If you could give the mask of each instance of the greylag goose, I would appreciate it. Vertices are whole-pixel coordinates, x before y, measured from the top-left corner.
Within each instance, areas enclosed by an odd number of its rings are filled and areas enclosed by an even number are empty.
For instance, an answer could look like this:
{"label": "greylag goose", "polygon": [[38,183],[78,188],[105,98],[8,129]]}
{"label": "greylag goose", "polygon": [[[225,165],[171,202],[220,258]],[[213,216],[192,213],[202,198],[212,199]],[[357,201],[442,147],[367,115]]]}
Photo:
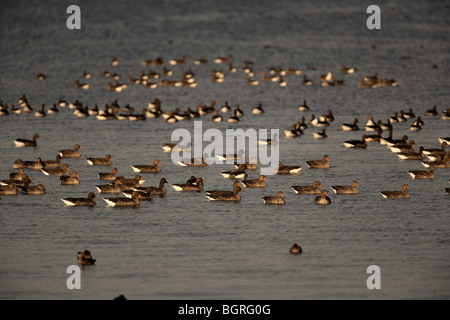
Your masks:
{"label": "greylag goose", "polygon": [[279,174],[297,174],[301,171],[302,167],[300,166],[285,165],[281,163],[280,163],[276,171]]}
{"label": "greylag goose", "polygon": [[33,170],[41,170],[43,167],[42,161],[40,157],[36,160],[38,161],[25,161],[24,164],[24,168],[25,168]]}
{"label": "greylag goose", "polygon": [[200,158],[193,158],[184,160],[177,160],[178,164],[181,166],[199,167],[203,167],[208,165],[207,164],[204,157]]}
{"label": "greylag goose", "polygon": [[110,156],[112,155],[107,154],[104,158],[92,158],[90,157],[86,158],[87,163],[92,166],[95,165],[102,165],[107,166],[112,165],[112,161],[110,161],[114,159]]}
{"label": "greylag goose", "polygon": [[450,166],[450,162],[449,164],[450,158],[450,150],[447,155],[441,160],[435,159],[437,160],[432,161],[428,161],[422,162],[422,165],[425,167],[429,167],[433,164],[434,168],[449,168]]}
{"label": "greylag goose", "polygon": [[409,151],[397,153],[395,154],[402,160],[422,160],[424,159],[424,155],[423,153],[424,149],[422,145],[419,149],[419,152]]}
{"label": "greylag goose", "polygon": [[119,206],[133,206],[135,207],[140,205],[140,203],[139,199],[142,198],[142,195],[135,191],[134,191],[131,198],[125,197],[105,198],[102,199],[110,206],[112,207]]}
{"label": "greylag goose", "polygon": [[353,124],[347,123],[342,124],[342,126],[341,126],[343,131],[355,131],[359,130],[359,128],[357,124],[358,123],[358,119],[355,118]]}
{"label": "greylag goose", "polygon": [[327,205],[331,203],[331,201],[329,197],[326,195],[328,195],[327,191],[323,190],[321,193],[321,195],[315,198],[314,203],[316,204],[323,205]]}
{"label": "greylag goose", "polygon": [[61,150],[57,153],[63,158],[78,158],[81,156],[78,150],[82,148],[83,147],[78,144],[75,144],[73,150],[68,149],[62,150]]}
{"label": "greylag goose", "polygon": [[22,139],[21,138],[14,140],[16,147],[25,147],[30,146],[35,147],[37,144],[36,139],[40,138],[40,137],[36,132],[33,136],[32,140]]}
{"label": "greylag goose", "polygon": [[294,243],[292,247],[290,249],[290,253],[293,254],[300,254],[302,251],[302,249],[298,244]]}
{"label": "greylag goose", "polygon": [[354,180],[355,181],[352,181],[351,185],[347,186],[348,185],[340,186],[331,186],[331,188],[334,192],[336,194],[358,194],[359,192],[357,188],[355,187],[359,186],[358,182]]}
{"label": "greylag goose", "polygon": [[267,196],[263,197],[263,202],[267,204],[285,204],[286,202],[284,198],[283,199],[284,194],[280,191],[277,194],[277,196]]}
{"label": "greylag goose", "polygon": [[206,196],[208,200],[215,201],[240,201],[241,197],[240,196],[240,192],[243,191],[243,190],[238,182],[234,182],[236,183],[233,186],[233,191],[219,191],[207,192]]}
{"label": "greylag goose", "polygon": [[312,160],[306,161],[308,168],[313,169],[326,169],[330,168],[330,164],[327,162],[330,161],[330,160],[328,155],[324,155],[322,159],[323,160]]}
{"label": "greylag goose", "polygon": [[412,179],[434,179],[435,177],[434,170],[434,166],[432,165],[429,166],[429,171],[417,170],[408,171],[407,173],[411,176]]}
{"label": "greylag goose", "polygon": [[241,181],[242,185],[247,188],[262,188],[266,187],[266,183],[267,179],[264,175],[260,175],[258,179],[250,180],[245,180]]}
{"label": "greylag goose", "polygon": [[88,198],[75,198],[73,197],[69,198],[65,198],[59,199],[64,202],[65,205],[70,206],[95,206],[96,204],[95,199],[97,198],[93,192],[90,192],[87,197]]}
{"label": "greylag goose", "polygon": [[410,196],[407,190],[411,188],[406,184],[404,184],[402,188],[402,191],[383,191],[379,193],[385,198],[410,198]]}
{"label": "greylag goose", "polygon": [[19,189],[23,192],[28,195],[44,195],[46,192],[45,187],[41,184],[39,184],[35,186],[30,186],[28,181],[26,184],[22,186],[18,186]]}
{"label": "greylag goose", "polygon": [[119,178],[116,178],[112,184],[102,185],[97,185],[96,187],[99,193],[120,193],[121,191],[120,185],[122,184],[122,183]]}
{"label": "greylag goose", "polygon": [[433,108],[426,111],[425,115],[428,116],[436,116],[438,115],[437,108],[436,106],[433,106]]}
{"label": "greylag goose", "polygon": [[77,252],[78,264],[83,265],[92,265],[95,263],[96,259],[93,259],[89,250],[83,250],[85,251],[81,251]]}
{"label": "greylag goose", "polygon": [[62,164],[64,165],[60,168],[42,168],[41,171],[46,175],[67,175],[71,172],[70,171],[68,164]]}
{"label": "greylag goose", "polygon": [[393,153],[408,152],[414,152],[414,145],[416,145],[416,144],[414,140],[410,140],[408,144],[406,145],[396,145],[389,147],[390,149]]}
{"label": "greylag goose", "polygon": [[10,176],[10,180],[23,181],[30,177],[26,174],[24,172],[23,168],[20,168],[17,173],[10,173],[9,178]]}
{"label": "greylag goose", "polygon": [[197,177],[194,183],[189,183],[187,182],[183,184],[174,184],[170,185],[176,190],[174,191],[203,191],[203,182],[205,182],[206,181],[199,177]]}
{"label": "greylag goose", "polygon": [[326,130],[324,129],[323,128],[321,132],[314,132],[313,135],[315,139],[320,139],[327,138]]}
{"label": "greylag goose", "polygon": [[304,99],[303,104],[299,105],[297,109],[298,109],[298,111],[302,112],[309,111],[310,109],[308,105],[307,106],[307,101],[305,100]]}
{"label": "greylag goose", "polygon": [[442,158],[445,157],[446,153],[446,147],[448,143],[445,141],[444,140],[441,144],[441,149],[433,148],[428,149],[424,149],[424,154],[428,156],[432,155],[432,156],[436,157],[438,156]]}
{"label": "greylag goose", "polygon": [[224,178],[241,179],[245,179],[248,175],[246,172],[246,165],[244,164],[238,164],[238,168],[230,171],[221,172],[221,173]]}
{"label": "greylag goose", "polygon": [[116,179],[119,179],[121,182],[120,186],[119,186],[121,190],[133,190],[133,188],[137,188],[141,186],[145,181],[140,175],[136,175],[135,178],[127,179],[126,179],[122,176],[120,176]]}
{"label": "greylag goose", "polygon": [[61,156],[59,155],[57,155],[55,160],[52,160],[42,161],[42,163],[45,168],[49,168],[62,167],[63,164],[61,162]]}
{"label": "greylag goose", "polygon": [[153,165],[133,165],[131,166],[134,172],[148,173],[151,172],[159,172],[162,170],[157,166],[163,164],[157,159],[155,159],[153,163]]}
{"label": "greylag goose", "polygon": [[260,114],[264,113],[264,111],[262,107],[262,105],[260,102],[259,105],[256,107],[252,108],[252,114]]}
{"label": "greylag goose", "polygon": [[361,140],[348,140],[343,142],[344,146],[348,148],[366,148],[367,146],[366,139],[367,135],[365,134],[364,133]]}
{"label": "greylag goose", "polygon": [[315,181],[312,186],[307,185],[305,186],[293,186],[291,187],[297,195],[298,194],[319,194],[323,191],[319,188],[323,188],[322,184],[318,181]]}
{"label": "greylag goose", "polygon": [[81,182],[77,179],[80,177],[77,171],[73,171],[70,175],[61,175],[59,178],[61,186],[62,185],[77,185]]}
{"label": "greylag goose", "polygon": [[168,183],[166,179],[165,178],[161,178],[158,187],[140,187],[134,188],[134,190],[139,191],[145,191],[153,195],[165,195],[166,193],[165,184]]}
{"label": "greylag goose", "polygon": [[0,194],[3,195],[16,195],[17,193],[18,186],[14,184],[10,184],[6,186],[0,186]]}
{"label": "greylag goose", "polygon": [[117,168],[114,168],[110,171],[112,172],[102,173],[98,173],[98,176],[99,180],[112,181],[114,181],[119,173]]}

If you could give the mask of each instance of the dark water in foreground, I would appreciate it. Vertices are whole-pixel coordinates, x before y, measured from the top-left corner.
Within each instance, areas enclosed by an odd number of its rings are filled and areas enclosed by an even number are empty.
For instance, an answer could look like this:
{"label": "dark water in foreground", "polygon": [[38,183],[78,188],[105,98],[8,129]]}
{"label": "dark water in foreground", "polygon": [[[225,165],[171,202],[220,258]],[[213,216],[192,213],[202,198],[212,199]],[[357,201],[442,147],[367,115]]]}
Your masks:
{"label": "dark water in foreground", "polygon": [[[401,161],[385,147],[371,142],[366,150],[345,150],[342,141],[361,138],[364,131],[342,132],[341,124],[358,118],[362,127],[368,114],[384,122],[397,111],[412,109],[426,121],[421,132],[409,132],[410,121],[394,125],[394,136],[400,138],[404,133],[426,148],[439,147],[437,137],[450,136],[449,121],[423,115],[435,104],[439,112],[449,107],[449,6],[437,1],[381,3],[382,30],[368,31],[365,10],[370,3],[351,1],[335,3],[283,1],[256,1],[251,5],[232,0],[224,3],[174,1],[95,4],[81,1],[82,30],[70,31],[65,27],[67,2],[11,2],[1,3],[0,99],[12,105],[25,93],[34,109],[53,105],[59,97],[71,102],[77,99],[90,107],[97,104],[101,107],[117,99],[121,106],[129,104],[139,111],[157,96],[162,102],[162,110],[193,108],[216,99],[220,106],[227,100],[232,107],[239,103],[245,114],[238,124],[210,122],[210,116],[203,117],[203,128],[280,129],[281,134],[303,116],[320,115],[331,107],[336,119],[327,129],[328,138],[320,142],[312,137],[317,128],[309,127],[301,138],[279,140],[280,162],[304,166],[299,176],[268,176],[267,189],[244,189],[240,203],[208,202],[202,193],[176,193],[169,185],[167,196],[143,203],[136,209],[108,208],[99,194],[96,208],[66,208],[59,199],[63,197],[84,197],[101,183],[95,174],[112,168],[90,167],[84,157],[113,155],[113,164],[125,178],[135,176],[130,165],[161,160],[161,174],[144,174],[147,186],[156,186],[163,176],[171,183],[182,183],[192,175],[204,177],[206,189],[231,189],[232,181],[221,177],[219,172],[231,169],[226,165],[184,169],[173,164],[168,153],[163,153],[160,145],[169,141],[174,128],[194,129],[192,120],[169,124],[161,118],[141,122],[98,121],[93,117],[77,119],[67,107],[42,119],[29,114],[0,117],[0,179],[8,179],[14,160],[54,159],[57,151],[80,143],[82,158],[64,161],[80,174],[80,186],[60,186],[58,178],[27,170],[34,183],[43,183],[48,193],[43,196],[0,196],[0,236],[2,260],[0,264],[0,299],[111,299],[123,293],[129,299],[448,299],[450,295],[450,241],[449,196],[444,192],[450,178],[449,169],[437,169],[435,180],[411,180],[406,171],[426,168],[416,161]],[[102,77],[103,69],[121,74],[121,83],[151,68],[162,73],[162,67],[142,66],[139,62],[161,56],[167,61],[188,56],[187,65],[167,66],[178,74],[189,69],[195,73],[197,88],[160,87],[152,90],[133,84],[120,93],[106,91],[107,78]],[[359,196],[331,195],[332,204],[325,208],[314,204],[314,196],[293,194],[292,185],[310,184],[318,179],[331,194],[330,186],[359,181]],[[76,251],[90,249],[97,264],[82,269],[82,290],[66,289],[66,267],[76,263]],[[287,88],[261,80],[260,71],[291,65],[313,80],[313,86],[301,86],[302,76],[286,75]],[[230,55],[239,72],[227,73],[224,83],[211,83],[211,69],[228,69],[228,65],[213,64],[214,57]],[[357,88],[357,81],[374,74],[398,80],[398,86],[372,89]],[[381,269],[381,290],[367,290],[367,266],[378,265]],[[410,200],[382,199],[379,190],[399,190],[404,183],[410,184]],[[345,81],[344,86],[321,88],[318,76],[329,71]],[[307,170],[305,160],[321,159],[325,153],[331,157],[331,170]],[[259,86],[246,86],[241,63],[251,60]],[[29,138],[37,131],[41,137],[36,148],[13,148],[14,138]],[[282,190],[287,203],[283,206],[265,206],[260,198]],[[289,248],[295,241],[305,250],[301,256],[289,255]],[[339,74],[340,64],[358,67],[356,74]],[[92,84],[89,90],[74,89],[75,79]],[[261,102],[266,112],[258,117],[249,111]],[[296,107],[305,99],[312,110],[301,114]],[[39,70],[48,76],[44,82],[35,80]],[[194,65],[193,59],[208,58],[206,65]],[[81,79],[84,70],[94,74],[91,80]],[[119,58],[120,66],[110,66],[113,55]],[[256,178],[259,172],[250,172],[250,178]],[[307,71],[306,66],[314,66],[316,71]]]}

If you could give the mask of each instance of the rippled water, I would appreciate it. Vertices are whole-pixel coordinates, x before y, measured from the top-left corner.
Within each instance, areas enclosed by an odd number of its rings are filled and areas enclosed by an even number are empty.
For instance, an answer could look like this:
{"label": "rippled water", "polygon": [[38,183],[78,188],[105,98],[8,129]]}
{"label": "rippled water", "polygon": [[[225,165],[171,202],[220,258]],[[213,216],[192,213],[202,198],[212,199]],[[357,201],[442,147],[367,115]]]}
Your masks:
{"label": "rippled water", "polygon": [[[301,138],[279,140],[280,162],[304,166],[299,175],[269,175],[266,189],[244,189],[240,203],[208,202],[202,193],[178,193],[168,186],[167,196],[143,203],[136,209],[108,208],[99,194],[96,208],[66,208],[59,199],[63,197],[84,197],[103,181],[97,181],[97,173],[111,168],[89,166],[84,158],[111,154],[121,175],[133,177],[132,164],[151,163],[156,158],[162,161],[161,174],[144,174],[146,186],[156,185],[163,176],[171,183],[182,183],[192,175],[204,177],[206,189],[231,189],[232,182],[218,173],[229,169],[230,165],[215,165],[202,168],[182,168],[172,163],[169,153],[163,153],[160,145],[169,141],[174,128],[185,128],[193,132],[192,120],[169,125],[160,118],[142,122],[98,121],[93,117],[77,119],[67,107],[42,119],[31,114],[0,117],[0,179],[7,179],[15,160],[55,159],[57,151],[80,143],[82,158],[63,161],[81,175],[79,186],[60,186],[58,178],[27,170],[33,182],[46,185],[46,196],[0,196],[1,235],[0,290],[1,299],[111,299],[121,294],[134,299],[449,299],[450,276],[448,196],[444,191],[450,177],[448,169],[437,169],[435,180],[411,180],[405,171],[424,168],[418,161],[401,161],[386,148],[371,142],[366,150],[345,150],[342,141],[361,138],[363,131],[342,132],[340,124],[358,118],[362,127],[368,114],[384,121],[396,111],[412,109],[426,121],[421,132],[409,132],[410,121],[394,125],[394,136],[399,138],[405,133],[425,148],[439,147],[437,137],[450,136],[449,121],[422,115],[435,104],[439,111],[449,107],[449,5],[438,1],[382,3],[382,30],[370,31],[366,27],[368,3],[357,1],[334,2],[260,1],[244,4],[236,0],[219,3],[207,1],[136,1],[131,4],[115,1],[104,6],[81,0],[82,30],[68,30],[65,25],[69,2],[5,1],[1,2],[0,99],[12,105],[25,93],[34,109],[53,105],[59,97],[101,107],[117,99],[121,106],[129,104],[139,110],[158,96],[164,111],[178,107],[183,110],[215,100],[241,106],[245,114],[239,124],[213,123],[208,115],[203,118],[203,128],[279,129],[281,134],[296,121],[333,110],[336,119],[327,129],[328,138],[317,142],[311,133],[320,129],[309,127]],[[160,56],[167,60],[188,57],[187,65],[169,67],[178,73],[191,69],[198,83],[198,88],[161,87],[153,90],[132,84],[120,94],[106,91],[107,78],[102,77],[103,69],[120,74],[122,83],[148,69],[139,62]],[[359,196],[331,195],[332,204],[326,207],[314,205],[314,196],[293,194],[292,185],[310,184],[318,179],[330,193],[330,186],[359,181]],[[97,265],[82,268],[82,290],[66,289],[67,267],[76,263],[76,251],[90,249]],[[301,76],[287,75],[288,86],[283,88],[260,80],[260,72],[289,65],[313,79],[313,86],[301,86]],[[227,73],[224,84],[211,83],[210,70],[228,67],[212,63],[214,57],[231,55],[238,73]],[[357,88],[357,81],[375,73],[398,82],[398,86],[372,89]],[[400,189],[404,182],[411,186],[409,200],[382,199],[378,191]],[[381,290],[367,290],[367,266],[378,265],[381,269]],[[331,170],[307,170],[304,160],[321,159],[325,153],[331,157]],[[344,86],[321,88],[318,76],[329,71],[345,81]],[[246,86],[241,63],[251,60],[260,86]],[[36,131],[41,137],[36,148],[13,148],[14,138],[30,138]],[[287,203],[283,206],[264,205],[261,198],[282,191]],[[339,74],[340,64],[359,67],[354,75]],[[289,247],[296,241],[305,251],[299,256],[289,255]],[[91,83],[90,90],[74,89],[75,79]],[[312,110],[300,114],[296,108],[305,98]],[[266,112],[257,116],[249,112],[261,102]],[[193,65],[193,59],[209,58],[207,65]],[[36,81],[38,70],[47,75],[46,81]],[[91,80],[81,79],[84,70],[94,74]],[[121,62],[116,68],[110,65],[113,55]],[[307,66],[315,66],[317,71],[306,71]]]}

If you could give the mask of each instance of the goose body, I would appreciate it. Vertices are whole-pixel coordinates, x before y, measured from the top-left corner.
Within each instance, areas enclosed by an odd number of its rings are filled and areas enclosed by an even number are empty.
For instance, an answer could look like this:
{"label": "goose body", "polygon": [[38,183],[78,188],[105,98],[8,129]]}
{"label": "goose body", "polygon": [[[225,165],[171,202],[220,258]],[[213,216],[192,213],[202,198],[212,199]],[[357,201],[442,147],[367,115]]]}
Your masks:
{"label": "goose body", "polygon": [[41,184],[39,184],[35,186],[24,185],[26,186],[18,186],[18,188],[22,190],[25,194],[30,195],[44,195],[46,192],[45,187]]}
{"label": "goose body", "polygon": [[52,160],[42,161],[43,166],[46,168],[53,168],[62,167],[63,164],[61,162],[61,156],[59,155],[57,155],[55,160]]}
{"label": "goose body", "polygon": [[125,197],[105,198],[104,197],[104,201],[108,204],[108,206],[114,207],[119,206],[133,206],[135,207],[140,205],[140,203],[139,199],[143,197],[136,191],[132,193],[132,198]]}
{"label": "goose body", "polygon": [[247,188],[265,188],[267,179],[264,175],[260,175],[258,179],[250,180],[245,180],[241,181],[242,185]]}
{"label": "goose body", "polygon": [[121,182],[117,177],[112,184],[102,185],[100,185],[96,186],[96,190],[97,189],[99,193],[119,193],[121,192],[121,188],[120,187]]}
{"label": "goose body", "polygon": [[385,198],[410,198],[410,196],[407,190],[410,188],[407,184],[404,184],[402,190],[403,191],[383,191],[379,193]]}
{"label": "goose body", "polygon": [[60,168],[42,168],[41,171],[46,175],[68,175],[70,172],[69,166],[66,164],[65,164]]}
{"label": "goose body", "polygon": [[181,184],[174,184],[170,185],[174,188],[175,191],[203,191],[203,182],[205,182],[206,181],[201,178],[196,178],[195,182],[193,183],[185,182],[187,183]]}
{"label": "goose body", "polygon": [[344,146],[348,148],[365,148],[367,147],[366,138],[367,137],[365,134],[362,136],[362,140],[348,140],[343,142]]}
{"label": "goose body", "polygon": [[318,181],[315,181],[312,186],[308,185],[304,186],[293,186],[291,187],[297,195],[298,194],[319,194],[323,191],[319,188],[323,188],[322,184]]}
{"label": "goose body", "polygon": [[81,251],[77,252],[78,264],[83,265],[92,265],[95,263],[96,259],[93,259],[89,250],[83,250],[85,251]]}
{"label": "goose body", "polygon": [[408,171],[407,173],[411,176],[412,179],[434,179],[435,177],[434,170],[434,166],[432,165],[429,166],[429,171],[417,170]]}
{"label": "goose body", "polygon": [[336,194],[358,194],[359,192],[357,188],[355,187],[359,186],[357,182],[358,181],[352,181],[351,185],[347,186],[347,185],[342,186],[336,185],[338,186],[331,186],[331,188],[334,192]]}
{"label": "goose body", "polygon": [[111,159],[112,160],[114,159],[110,156],[112,155],[107,154],[104,158],[86,158],[87,163],[92,166],[95,165],[100,165],[107,166],[112,165]]}
{"label": "goose body", "polygon": [[236,181],[233,186],[233,191],[219,191],[221,190],[215,191],[207,191],[207,193],[206,197],[208,200],[215,201],[240,201],[241,197],[240,196],[240,192],[244,190],[240,187],[239,182]]}
{"label": "goose body", "polygon": [[32,140],[22,139],[21,138],[14,140],[16,147],[26,147],[30,146],[35,147],[37,144],[36,139],[40,138],[40,136],[36,133],[35,135],[34,133]]}
{"label": "goose body", "polygon": [[62,157],[60,158],[78,158],[81,156],[78,150],[82,148],[82,146],[75,144],[73,150],[67,149],[61,150],[57,153]]}
{"label": "goose body", "polygon": [[290,249],[290,253],[293,254],[300,254],[302,251],[302,249],[298,244],[294,243],[292,247]]}
{"label": "goose body", "polygon": [[102,173],[98,173],[98,176],[99,180],[114,181],[117,177],[118,172],[117,168],[113,168],[111,171],[111,172]]}
{"label": "goose body", "polygon": [[293,166],[289,165],[279,164],[279,166],[276,172],[279,174],[298,174],[302,169],[302,167],[300,166]]}
{"label": "goose body", "polygon": [[88,198],[73,198],[75,197],[69,198],[65,198],[59,199],[67,206],[95,206],[96,204],[95,200],[93,200],[97,198],[96,197],[94,193],[90,192],[87,197]]}
{"label": "goose body", "polygon": [[161,178],[158,187],[141,187],[135,188],[132,190],[141,191],[145,191],[153,195],[165,195],[166,193],[165,184],[168,183],[166,179],[165,178]]}
{"label": "goose body", "polygon": [[352,123],[345,123],[341,126],[343,131],[355,131],[359,130],[359,128],[357,124],[358,123],[358,119],[354,119],[354,122]]}
{"label": "goose body", "polygon": [[312,160],[306,161],[308,168],[313,169],[328,169],[330,168],[330,164],[327,162],[330,160],[328,155],[324,155],[322,160]]}
{"label": "goose body", "polygon": [[153,165],[133,165],[131,166],[134,172],[148,173],[153,172],[160,172],[161,170],[159,166],[157,166],[163,164],[157,159],[155,159],[153,163]]}
{"label": "goose body", "polygon": [[77,179],[80,177],[77,171],[73,171],[70,175],[61,175],[59,178],[61,186],[62,185],[76,185],[80,184],[80,181]]}
{"label": "goose body", "polygon": [[267,204],[285,204],[286,202],[284,198],[283,199],[284,195],[280,190],[277,194],[277,196],[267,196],[263,197],[263,202]]}
{"label": "goose body", "polygon": [[326,195],[328,195],[327,191],[323,190],[321,193],[321,195],[315,198],[314,203],[316,204],[323,205],[327,205],[331,203],[331,201],[329,197]]}

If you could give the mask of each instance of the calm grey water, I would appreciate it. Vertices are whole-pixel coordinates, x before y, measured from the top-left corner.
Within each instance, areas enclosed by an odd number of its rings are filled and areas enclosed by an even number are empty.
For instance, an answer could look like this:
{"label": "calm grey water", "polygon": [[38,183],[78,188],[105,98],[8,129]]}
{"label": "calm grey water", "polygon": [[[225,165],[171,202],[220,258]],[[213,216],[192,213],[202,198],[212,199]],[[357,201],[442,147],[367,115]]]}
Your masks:
{"label": "calm grey water", "polygon": [[[362,127],[368,114],[384,122],[397,111],[411,108],[426,121],[421,132],[409,132],[411,121],[393,126],[395,138],[406,134],[426,148],[439,147],[438,137],[450,136],[449,121],[423,115],[435,104],[439,112],[449,107],[450,6],[440,1],[380,2],[382,29],[370,31],[366,27],[368,1],[319,2],[315,1],[225,1],[147,1],[95,3],[80,0],[82,30],[66,29],[66,7],[72,3],[61,1],[1,1],[0,96],[4,103],[18,105],[18,99],[25,93],[35,111],[42,103],[49,107],[61,97],[71,103],[77,99],[88,107],[103,106],[117,99],[121,106],[128,104],[140,110],[158,96],[163,110],[192,108],[216,99],[221,106],[226,100],[233,108],[239,103],[245,114],[239,124],[212,123],[209,116],[203,117],[203,128],[279,129],[281,134],[303,116],[320,115],[331,107],[336,119],[327,129],[328,139],[316,142],[311,133],[320,129],[309,127],[301,138],[279,140],[280,162],[304,166],[299,176],[269,176],[267,189],[244,189],[240,203],[208,202],[202,193],[178,193],[168,186],[167,196],[142,203],[138,209],[107,208],[100,194],[95,208],[66,208],[59,199],[63,197],[84,197],[98,186],[97,173],[111,168],[89,166],[84,157],[114,156],[113,164],[124,177],[133,177],[132,164],[150,163],[156,158],[163,162],[161,174],[144,174],[146,186],[155,186],[163,176],[171,183],[182,183],[192,175],[204,177],[206,189],[231,189],[232,181],[221,177],[220,171],[230,170],[230,165],[215,165],[202,168],[181,168],[171,162],[170,154],[162,152],[160,145],[170,141],[174,128],[194,129],[192,120],[169,125],[160,118],[142,122],[98,121],[93,117],[77,119],[67,107],[42,119],[31,114],[0,117],[0,179],[8,179],[14,160],[54,159],[58,150],[72,147],[76,142],[83,146],[81,158],[63,161],[80,174],[80,186],[60,186],[58,178],[27,170],[34,183],[46,185],[46,196],[0,196],[1,233],[0,299],[111,299],[123,293],[128,299],[448,299],[450,295],[450,241],[449,196],[444,192],[450,178],[449,169],[437,169],[435,180],[411,180],[406,170],[425,169],[418,161],[401,161],[386,148],[371,142],[366,150],[346,150],[341,142],[360,138],[364,131],[342,132],[341,124],[358,118]],[[198,88],[161,87],[154,90],[131,84],[121,93],[107,92],[108,78],[101,77],[104,69],[122,75],[120,82],[127,82],[129,76],[137,77],[142,70],[162,71],[162,67],[142,66],[139,62],[161,56],[166,61],[188,56],[187,65],[167,66],[178,74],[189,69],[195,73]],[[314,205],[314,196],[294,194],[290,185],[310,184],[318,179],[331,194],[330,186],[359,181],[359,196],[331,195],[332,204],[326,207]],[[67,266],[77,263],[76,251],[90,249],[97,265],[82,268],[81,291],[66,288]],[[287,87],[261,81],[260,72],[287,66],[301,69],[313,82],[313,86],[301,86],[302,76],[286,75]],[[238,73],[227,73],[224,83],[211,83],[211,69],[225,69],[229,66],[213,64],[214,57],[230,55]],[[374,74],[398,81],[398,86],[372,89],[357,88],[357,81]],[[378,265],[381,270],[381,290],[369,290],[366,286],[368,265]],[[404,183],[410,184],[410,200],[382,199],[379,190],[399,190]],[[332,168],[326,171],[306,169],[305,160],[321,159],[324,153],[330,155]],[[344,86],[321,88],[319,75],[330,71],[345,82]],[[251,60],[259,86],[246,86],[241,63]],[[13,148],[15,138],[30,138],[36,131],[41,137],[36,148]],[[282,191],[287,203],[283,206],[263,205],[262,197]],[[339,65],[359,67],[355,75],[339,74]],[[299,256],[289,255],[289,247],[296,241],[305,251]],[[76,90],[75,79],[92,84],[90,90]],[[301,114],[296,107],[305,99],[312,110]],[[261,102],[266,112],[257,116],[249,112]],[[193,59],[208,58],[206,65],[194,65]],[[44,82],[35,79],[39,70],[48,76]],[[82,79],[83,70],[94,74],[91,80]],[[121,61],[118,67],[110,66],[113,55]],[[250,172],[250,178],[258,177],[258,172]],[[314,66],[316,71],[307,71],[306,66]]]}

